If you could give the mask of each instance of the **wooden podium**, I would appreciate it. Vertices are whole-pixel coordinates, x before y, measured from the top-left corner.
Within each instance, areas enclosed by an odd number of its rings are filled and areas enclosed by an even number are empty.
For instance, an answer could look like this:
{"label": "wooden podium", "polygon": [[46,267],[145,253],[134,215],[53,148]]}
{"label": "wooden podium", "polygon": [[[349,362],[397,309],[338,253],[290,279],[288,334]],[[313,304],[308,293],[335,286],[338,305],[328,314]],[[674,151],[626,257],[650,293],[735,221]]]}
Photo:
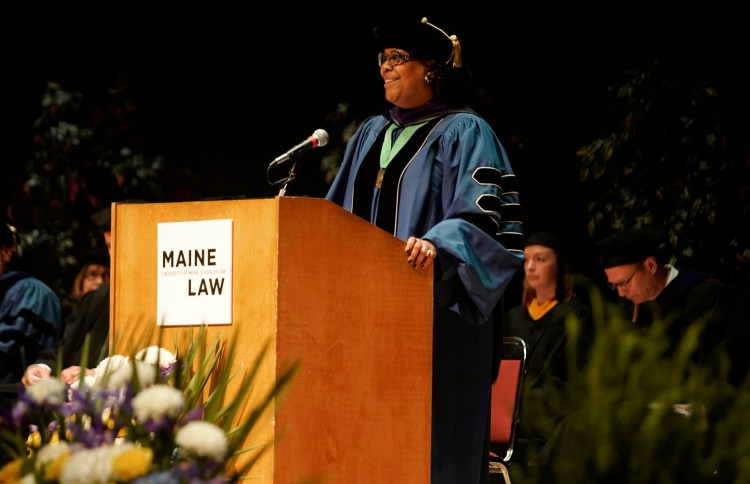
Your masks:
{"label": "wooden podium", "polygon": [[[269,392],[280,370],[299,358],[301,365],[283,401],[275,403],[254,427],[244,447],[275,441],[249,474],[254,482],[269,483],[334,482],[339,483],[430,482],[432,323],[432,269],[416,270],[406,264],[403,242],[325,199],[278,197],[270,199],[256,199],[138,204],[116,203],[112,205],[111,334],[115,353],[128,354],[135,349],[121,347],[132,333],[157,334],[157,271],[158,223],[231,219],[232,227],[232,271],[231,324],[210,326],[208,344],[221,334],[237,338],[239,352],[233,366],[247,367],[270,337],[274,346],[256,379],[250,401]],[[196,327],[187,325],[163,327],[163,346],[167,348]]]}

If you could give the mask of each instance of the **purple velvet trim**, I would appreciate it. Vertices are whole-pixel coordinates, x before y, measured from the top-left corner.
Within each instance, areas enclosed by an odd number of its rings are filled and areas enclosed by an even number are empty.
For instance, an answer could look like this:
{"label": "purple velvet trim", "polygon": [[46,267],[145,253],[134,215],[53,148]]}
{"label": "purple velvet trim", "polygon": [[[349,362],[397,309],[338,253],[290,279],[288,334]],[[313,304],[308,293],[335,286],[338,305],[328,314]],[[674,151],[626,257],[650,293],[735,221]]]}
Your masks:
{"label": "purple velvet trim", "polygon": [[391,117],[395,122],[401,126],[406,126],[415,124],[441,116],[446,113],[458,111],[455,106],[451,106],[439,101],[435,101],[418,108],[404,109],[396,106],[390,110]]}

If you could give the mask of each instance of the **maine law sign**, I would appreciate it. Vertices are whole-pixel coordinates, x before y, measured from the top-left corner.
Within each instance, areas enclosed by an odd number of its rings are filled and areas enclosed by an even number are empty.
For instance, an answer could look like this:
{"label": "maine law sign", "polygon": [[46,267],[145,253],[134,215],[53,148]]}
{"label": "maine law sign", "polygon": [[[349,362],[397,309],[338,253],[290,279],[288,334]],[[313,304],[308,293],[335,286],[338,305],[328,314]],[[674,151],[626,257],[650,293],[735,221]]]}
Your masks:
{"label": "maine law sign", "polygon": [[157,321],[160,326],[196,325],[211,325],[232,324],[232,219],[202,221],[159,223],[157,239]]}

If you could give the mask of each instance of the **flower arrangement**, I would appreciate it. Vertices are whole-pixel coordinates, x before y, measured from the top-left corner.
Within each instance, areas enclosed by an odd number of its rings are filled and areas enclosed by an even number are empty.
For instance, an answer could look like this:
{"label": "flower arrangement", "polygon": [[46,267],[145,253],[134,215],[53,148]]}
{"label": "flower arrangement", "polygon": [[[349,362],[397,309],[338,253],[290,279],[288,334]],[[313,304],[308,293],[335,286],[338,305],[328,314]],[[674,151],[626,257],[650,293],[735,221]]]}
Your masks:
{"label": "flower arrangement", "polygon": [[[234,355],[233,345],[218,338],[205,355],[205,331],[201,331],[198,342],[193,339],[182,357],[157,345],[148,347],[131,356],[113,355],[100,362],[93,373],[69,386],[56,377],[40,381],[22,390],[0,433],[0,447],[15,458],[0,469],[0,483],[103,483],[128,482],[140,484],[204,482],[213,483],[235,482],[250,470],[267,446],[261,444],[253,449],[239,449],[260,413],[287,386],[296,370],[295,364],[281,375],[268,396],[241,423],[233,423],[239,403],[252,387],[252,377],[261,362],[265,349],[245,375],[229,375],[225,359]],[[223,401],[227,381],[243,377],[239,393],[232,402]],[[238,455],[251,450],[257,454],[239,469],[236,465]],[[221,384],[209,392],[206,385],[212,377]]]}

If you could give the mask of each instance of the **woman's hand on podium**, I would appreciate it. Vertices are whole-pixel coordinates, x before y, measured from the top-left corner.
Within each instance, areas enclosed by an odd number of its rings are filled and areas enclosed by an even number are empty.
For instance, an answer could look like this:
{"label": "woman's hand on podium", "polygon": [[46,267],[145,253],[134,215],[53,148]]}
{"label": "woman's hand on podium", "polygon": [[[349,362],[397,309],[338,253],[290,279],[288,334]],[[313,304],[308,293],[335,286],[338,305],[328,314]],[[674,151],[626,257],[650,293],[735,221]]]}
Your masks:
{"label": "woman's hand on podium", "polygon": [[407,239],[405,250],[407,258],[407,263],[413,267],[422,269],[432,265],[437,255],[436,247],[430,242],[424,239],[420,239],[412,236]]}

